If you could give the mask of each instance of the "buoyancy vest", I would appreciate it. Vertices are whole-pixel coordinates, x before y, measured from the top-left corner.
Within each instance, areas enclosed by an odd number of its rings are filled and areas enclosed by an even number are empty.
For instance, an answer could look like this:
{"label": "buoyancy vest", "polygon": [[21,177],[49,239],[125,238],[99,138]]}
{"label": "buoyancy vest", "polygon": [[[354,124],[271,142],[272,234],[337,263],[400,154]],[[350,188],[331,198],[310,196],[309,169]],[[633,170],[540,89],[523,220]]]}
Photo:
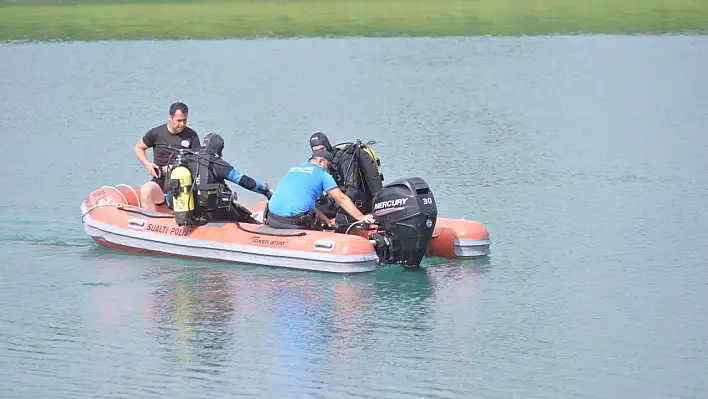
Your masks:
{"label": "buoyancy vest", "polygon": [[362,213],[371,213],[373,197],[382,186],[383,177],[380,173],[380,162],[373,149],[358,141],[353,143],[345,143],[337,145],[333,149],[332,174],[341,190],[352,200]]}
{"label": "buoyancy vest", "polygon": [[218,162],[219,158],[210,151],[202,149],[195,155],[190,156],[187,163],[188,168],[192,174],[195,188],[197,207],[202,211],[212,211],[230,207],[232,192],[226,184],[223,179],[219,179],[213,169],[214,162]]}

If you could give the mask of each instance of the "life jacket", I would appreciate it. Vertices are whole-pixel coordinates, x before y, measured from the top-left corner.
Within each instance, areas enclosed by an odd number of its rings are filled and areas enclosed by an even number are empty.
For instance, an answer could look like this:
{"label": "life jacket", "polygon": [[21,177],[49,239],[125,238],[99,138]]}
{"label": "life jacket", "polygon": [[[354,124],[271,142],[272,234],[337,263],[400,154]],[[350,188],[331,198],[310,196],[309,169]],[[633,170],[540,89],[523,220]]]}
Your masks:
{"label": "life jacket", "polygon": [[371,213],[373,197],[382,186],[383,177],[380,172],[380,161],[372,148],[357,140],[356,142],[339,144],[333,148],[332,174],[339,187],[352,201],[363,214]]}

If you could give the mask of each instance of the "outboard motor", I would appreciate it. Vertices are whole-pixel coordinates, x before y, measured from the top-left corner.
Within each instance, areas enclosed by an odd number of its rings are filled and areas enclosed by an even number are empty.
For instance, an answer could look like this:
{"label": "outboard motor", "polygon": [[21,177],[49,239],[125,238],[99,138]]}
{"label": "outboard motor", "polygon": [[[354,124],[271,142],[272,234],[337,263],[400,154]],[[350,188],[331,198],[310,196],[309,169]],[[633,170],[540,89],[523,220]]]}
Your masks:
{"label": "outboard motor", "polygon": [[393,263],[411,267],[419,266],[426,252],[428,244],[432,237],[436,222],[438,213],[433,195],[427,183],[419,177],[415,177],[407,179],[399,179],[379,189],[374,198],[373,213],[380,230],[368,237],[375,247],[381,263]]}

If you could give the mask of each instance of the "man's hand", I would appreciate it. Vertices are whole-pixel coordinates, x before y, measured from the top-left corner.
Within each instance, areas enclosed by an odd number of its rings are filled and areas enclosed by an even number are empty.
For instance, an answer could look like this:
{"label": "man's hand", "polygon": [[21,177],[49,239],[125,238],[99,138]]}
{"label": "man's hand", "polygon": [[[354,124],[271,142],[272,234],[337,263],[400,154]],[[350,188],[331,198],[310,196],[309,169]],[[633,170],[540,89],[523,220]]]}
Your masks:
{"label": "man's hand", "polygon": [[313,209],[318,218],[320,222],[328,227],[333,227],[329,219],[323,212],[316,208]]}
{"label": "man's hand", "polygon": [[[160,170],[160,169],[155,163],[149,162],[146,156],[145,152],[148,148],[145,144],[141,138],[137,142],[134,147],[134,151],[139,161],[144,167],[150,176],[158,178],[158,173],[155,169]],[[164,169],[162,175],[165,176],[166,169]]]}
{"label": "man's hand", "polygon": [[357,219],[360,221],[364,221],[369,224],[374,224],[375,222],[373,215],[369,214],[365,215],[363,215]]}
{"label": "man's hand", "polygon": [[144,164],[144,167],[148,173],[149,174],[153,177],[158,178],[158,174],[157,174],[156,170],[162,170],[159,166],[154,163],[149,162]]}
{"label": "man's hand", "polygon": [[268,184],[266,182],[264,191],[262,194],[268,199],[266,200],[270,200],[273,194],[273,192],[270,188]]}
{"label": "man's hand", "polygon": [[373,215],[363,215],[360,211],[354,204],[349,197],[344,194],[339,188],[336,187],[331,189],[326,192],[332,199],[351,216],[355,218],[359,221],[364,221],[370,224],[374,224],[375,222]]}

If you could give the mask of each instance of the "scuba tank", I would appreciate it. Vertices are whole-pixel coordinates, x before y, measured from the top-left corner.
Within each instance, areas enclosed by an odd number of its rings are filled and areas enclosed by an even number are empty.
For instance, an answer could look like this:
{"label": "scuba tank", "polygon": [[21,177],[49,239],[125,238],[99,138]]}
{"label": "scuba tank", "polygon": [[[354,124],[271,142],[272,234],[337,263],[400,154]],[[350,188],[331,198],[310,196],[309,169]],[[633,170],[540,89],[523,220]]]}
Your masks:
{"label": "scuba tank", "polygon": [[[332,163],[333,176],[341,191],[347,195],[362,213],[366,214],[371,212],[373,197],[382,186],[383,177],[380,172],[380,162],[374,151],[369,146],[376,143],[371,141],[365,143],[357,138],[354,142],[339,144]],[[344,213],[344,219],[350,219]]]}
{"label": "scuba tank", "polygon": [[170,164],[169,177],[166,182],[167,191],[172,203],[172,207],[176,223],[180,226],[183,226],[191,223],[195,207],[193,191],[193,184],[192,175],[190,171],[186,166],[187,161],[185,155],[187,155],[186,148],[190,145],[185,139],[181,144],[181,148],[176,151],[177,155],[175,160]]}
{"label": "scuba tank", "polygon": [[192,190],[192,177],[189,169],[183,166],[178,166],[171,171],[169,184],[170,188],[174,188],[172,201],[174,214],[176,223],[181,226],[189,224],[192,218],[194,209],[194,198]]}

